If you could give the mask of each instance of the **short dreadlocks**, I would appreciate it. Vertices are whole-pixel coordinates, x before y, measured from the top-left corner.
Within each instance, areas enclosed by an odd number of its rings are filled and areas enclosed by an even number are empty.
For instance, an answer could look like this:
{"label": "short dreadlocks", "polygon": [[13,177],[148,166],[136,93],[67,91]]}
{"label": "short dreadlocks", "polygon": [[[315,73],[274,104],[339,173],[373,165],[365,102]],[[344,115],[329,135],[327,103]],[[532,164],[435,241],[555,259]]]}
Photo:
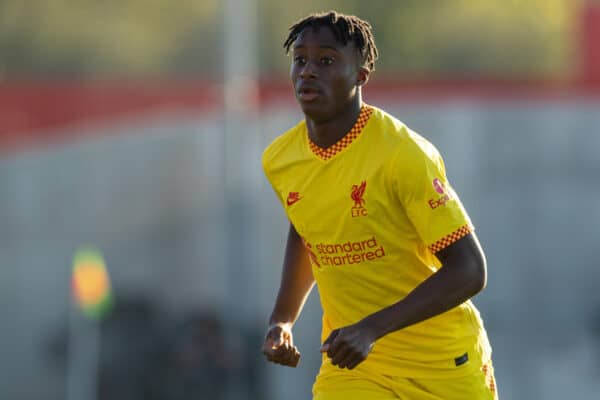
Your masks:
{"label": "short dreadlocks", "polygon": [[332,10],[326,13],[318,13],[312,14],[304,18],[297,22],[289,28],[290,33],[285,41],[283,46],[288,54],[291,47],[303,30],[309,27],[316,30],[323,26],[331,28],[338,41],[345,45],[349,42],[352,41],[359,52],[363,63],[372,71],[374,70],[375,61],[378,57],[378,52],[375,43],[371,25],[367,22],[354,15],[345,15]]}

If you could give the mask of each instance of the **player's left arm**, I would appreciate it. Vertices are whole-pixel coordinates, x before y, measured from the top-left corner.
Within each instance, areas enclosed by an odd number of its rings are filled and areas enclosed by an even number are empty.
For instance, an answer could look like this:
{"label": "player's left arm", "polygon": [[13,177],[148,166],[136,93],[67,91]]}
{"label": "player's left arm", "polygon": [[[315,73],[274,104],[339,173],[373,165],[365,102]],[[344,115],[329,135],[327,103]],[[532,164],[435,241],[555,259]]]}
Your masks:
{"label": "player's left arm", "polygon": [[368,356],[376,340],[388,334],[438,315],[463,303],[484,289],[486,285],[486,260],[475,233],[471,233],[435,253],[443,266],[418,286],[402,300],[388,307],[370,315],[353,325],[333,330],[320,351],[327,352],[333,364],[343,368],[353,369]]}

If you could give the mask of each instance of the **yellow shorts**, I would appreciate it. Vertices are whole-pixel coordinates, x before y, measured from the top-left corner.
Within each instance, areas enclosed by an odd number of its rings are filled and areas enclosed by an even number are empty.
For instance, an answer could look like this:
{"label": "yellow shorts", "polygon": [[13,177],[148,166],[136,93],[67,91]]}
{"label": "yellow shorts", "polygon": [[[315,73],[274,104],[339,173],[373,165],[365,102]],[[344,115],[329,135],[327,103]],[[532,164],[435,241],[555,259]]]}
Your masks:
{"label": "yellow shorts", "polygon": [[490,362],[479,371],[471,375],[459,378],[449,379],[414,379],[373,374],[365,371],[347,370],[332,371],[318,376],[313,389],[313,400],[431,400],[498,400],[497,392],[492,363]]}

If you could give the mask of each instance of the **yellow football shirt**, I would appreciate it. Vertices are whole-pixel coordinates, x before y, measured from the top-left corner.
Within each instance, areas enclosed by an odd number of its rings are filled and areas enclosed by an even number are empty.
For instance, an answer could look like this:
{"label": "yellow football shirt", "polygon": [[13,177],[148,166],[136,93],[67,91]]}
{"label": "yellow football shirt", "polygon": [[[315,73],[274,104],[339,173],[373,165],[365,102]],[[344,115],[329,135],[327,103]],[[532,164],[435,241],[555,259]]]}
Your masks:
{"label": "yellow football shirt", "polygon": [[[375,107],[364,105],[354,128],[337,143],[326,149],[319,148],[309,139],[305,122],[300,123],[273,141],[263,153],[263,168],[289,219],[304,241],[319,291],[323,313],[322,341],[328,336],[331,330],[351,324],[400,300],[436,271],[441,264],[433,254],[474,230],[473,226],[458,197],[448,182],[442,158],[434,146],[390,115]],[[380,338],[366,360],[357,367],[389,375],[420,378],[464,376],[478,370],[490,357],[491,351],[478,311],[469,301],[442,314]],[[324,356],[322,368],[337,368]]]}

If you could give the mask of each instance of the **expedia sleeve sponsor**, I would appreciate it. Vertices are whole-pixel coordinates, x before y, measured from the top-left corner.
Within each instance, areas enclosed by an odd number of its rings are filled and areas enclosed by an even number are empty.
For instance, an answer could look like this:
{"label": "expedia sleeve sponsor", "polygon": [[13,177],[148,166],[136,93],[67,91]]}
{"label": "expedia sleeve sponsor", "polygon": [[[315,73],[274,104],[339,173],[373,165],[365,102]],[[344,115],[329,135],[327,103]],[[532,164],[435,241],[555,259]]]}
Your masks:
{"label": "expedia sleeve sponsor", "polygon": [[442,157],[434,146],[423,140],[409,143],[402,156],[396,157],[394,161],[393,174],[394,185],[397,196],[423,243],[431,249],[431,245],[436,244],[435,249],[440,251],[440,243],[445,244],[450,242],[442,239],[449,237],[456,237],[455,232],[467,226],[469,233],[472,229],[472,224],[457,195],[448,182]]}

